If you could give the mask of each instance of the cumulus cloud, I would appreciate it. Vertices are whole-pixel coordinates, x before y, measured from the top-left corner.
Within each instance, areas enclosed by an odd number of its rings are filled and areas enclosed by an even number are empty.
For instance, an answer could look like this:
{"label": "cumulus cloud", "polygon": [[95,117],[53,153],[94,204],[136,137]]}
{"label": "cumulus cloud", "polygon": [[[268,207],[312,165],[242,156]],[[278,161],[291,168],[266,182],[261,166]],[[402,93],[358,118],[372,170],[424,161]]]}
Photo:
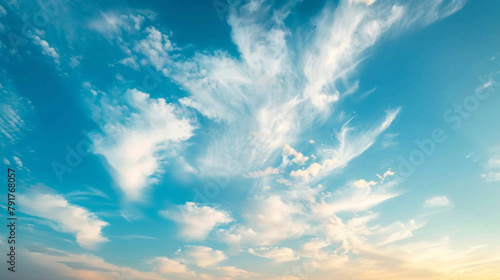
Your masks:
{"label": "cumulus cloud", "polygon": [[55,229],[59,231],[75,234],[77,243],[84,248],[91,249],[104,242],[109,240],[102,235],[102,229],[109,224],[101,220],[98,216],[86,209],[77,205],[72,204],[62,196],[54,193],[49,189],[39,186],[31,189],[26,193],[19,195],[19,200],[22,206],[22,211],[29,215],[42,218],[51,221],[56,225]]}
{"label": "cumulus cloud", "polygon": [[51,47],[47,41],[40,38],[39,36],[35,35],[33,37],[36,43],[41,47],[44,54],[53,58],[56,63],[59,64],[59,55],[55,48]]}
{"label": "cumulus cloud", "polygon": [[298,152],[294,149],[288,145],[285,145],[283,149],[283,161],[286,163],[288,161],[288,157],[291,156],[292,158],[292,162],[295,163],[302,165],[309,159],[308,157],[303,155],[302,153]]}
{"label": "cumulus cloud", "polygon": [[446,207],[452,204],[446,196],[437,196],[428,199],[424,202],[424,206],[428,208],[445,207]]}
{"label": "cumulus cloud", "polygon": [[361,188],[374,186],[380,183],[381,184],[383,184],[386,178],[386,177],[395,175],[395,172],[391,171],[391,169],[389,169],[382,175],[376,174],[376,176],[381,180],[378,182],[376,182],[372,180],[371,181],[367,181],[363,179],[361,179],[354,181],[353,185],[356,187]]}
{"label": "cumulus cloud", "polygon": [[252,201],[251,208],[245,213],[246,223],[237,224],[227,229],[222,229],[218,231],[220,240],[234,246],[239,246],[247,244],[252,244],[262,246],[270,245],[285,239],[300,237],[309,230],[309,225],[300,217],[303,213],[301,205],[283,198],[277,194],[270,194],[272,195],[261,197],[255,197]]}
{"label": "cumulus cloud", "polygon": [[221,251],[212,249],[212,248],[204,246],[186,246],[186,249],[184,251],[178,252],[186,262],[193,263],[200,267],[204,268],[213,266],[227,259],[227,256]]}
{"label": "cumulus cloud", "polygon": [[175,155],[181,144],[192,136],[195,128],[191,122],[175,105],[167,103],[163,98],[151,98],[149,94],[132,89],[126,91],[123,100],[111,100],[103,96],[99,105],[94,105],[94,118],[102,130],[102,135],[92,135],[95,153],[103,155],[112,169],[112,173],[116,181],[128,199],[138,200],[142,198],[144,188],[156,182],[158,178],[164,171],[164,164],[166,159]]}
{"label": "cumulus cloud", "polygon": [[358,180],[357,180],[352,184],[356,187],[361,188],[373,186],[377,184],[377,182],[371,181],[367,182],[366,180],[362,179]]}
{"label": "cumulus cloud", "polygon": [[164,257],[157,257],[149,262],[153,265],[156,272],[161,274],[170,275],[175,275],[185,277],[195,277],[197,274],[192,271],[190,271],[186,265],[174,260]]}
{"label": "cumulus cloud", "polygon": [[260,257],[272,259],[276,262],[279,263],[297,260],[299,259],[294,250],[291,249],[286,247],[259,247],[261,248],[256,248],[254,249],[250,248],[249,251],[252,254]]}
{"label": "cumulus cloud", "polygon": [[181,231],[181,235],[187,239],[194,240],[203,240],[212,230],[214,228],[220,225],[230,223],[232,219],[229,213],[225,211],[216,209],[217,208],[206,206],[199,206],[192,202],[186,202],[186,205],[179,205],[171,209],[160,211],[161,216],[176,222],[179,226]]}
{"label": "cumulus cloud", "polygon": [[157,70],[162,70],[165,66],[171,60],[169,56],[170,52],[176,49],[176,48],[170,40],[167,35],[163,34],[154,27],[147,27],[145,30],[147,34],[147,38],[142,40],[136,44],[135,49],[137,52],[142,53]]}

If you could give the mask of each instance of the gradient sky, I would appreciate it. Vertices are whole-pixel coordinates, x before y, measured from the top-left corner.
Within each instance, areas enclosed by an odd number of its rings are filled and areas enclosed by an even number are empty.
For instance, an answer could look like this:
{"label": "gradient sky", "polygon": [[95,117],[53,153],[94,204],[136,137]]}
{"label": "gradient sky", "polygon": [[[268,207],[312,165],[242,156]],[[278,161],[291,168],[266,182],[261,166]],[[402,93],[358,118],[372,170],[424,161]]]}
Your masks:
{"label": "gradient sky", "polygon": [[[251,1],[126,1],[0,0],[0,144],[3,169],[15,168],[17,176],[17,273],[10,273],[4,261],[0,271],[1,279],[152,279],[500,279],[500,109],[500,1],[431,0]],[[1,259],[6,260],[8,234],[4,225],[0,237]],[[0,205],[6,210],[6,187]],[[0,217],[6,222],[7,211],[1,211]]]}

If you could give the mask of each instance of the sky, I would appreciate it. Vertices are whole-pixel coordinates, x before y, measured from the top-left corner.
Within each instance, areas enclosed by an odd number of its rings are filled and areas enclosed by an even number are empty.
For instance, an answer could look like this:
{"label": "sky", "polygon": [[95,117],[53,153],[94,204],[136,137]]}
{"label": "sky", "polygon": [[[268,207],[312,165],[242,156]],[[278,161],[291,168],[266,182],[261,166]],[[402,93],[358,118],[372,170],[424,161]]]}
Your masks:
{"label": "sky", "polygon": [[[2,279],[93,279],[102,280],[213,279],[289,279],[499,279],[500,271],[500,142],[500,1],[416,0],[191,1],[134,1],[0,0],[0,143],[2,168],[16,170],[16,272],[8,271],[8,228],[1,226]],[[2,188],[0,218],[7,224],[7,188]],[[3,173],[2,184],[7,185],[7,174]]]}

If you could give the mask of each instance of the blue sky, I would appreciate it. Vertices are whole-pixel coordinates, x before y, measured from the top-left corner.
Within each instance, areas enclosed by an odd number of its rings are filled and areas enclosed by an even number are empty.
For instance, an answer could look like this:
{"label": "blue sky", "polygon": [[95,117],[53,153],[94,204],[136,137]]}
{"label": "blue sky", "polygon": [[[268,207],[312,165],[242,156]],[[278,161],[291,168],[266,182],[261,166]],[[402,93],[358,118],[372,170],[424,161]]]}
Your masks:
{"label": "blue sky", "polygon": [[[0,144],[3,166],[17,171],[18,261],[16,273],[0,270],[7,279],[466,279],[495,279],[500,273],[499,241],[500,153],[499,103],[500,59],[500,1],[437,0],[405,1],[386,0],[305,1],[14,1],[0,1]],[[0,237],[2,252],[8,251],[5,228]]]}

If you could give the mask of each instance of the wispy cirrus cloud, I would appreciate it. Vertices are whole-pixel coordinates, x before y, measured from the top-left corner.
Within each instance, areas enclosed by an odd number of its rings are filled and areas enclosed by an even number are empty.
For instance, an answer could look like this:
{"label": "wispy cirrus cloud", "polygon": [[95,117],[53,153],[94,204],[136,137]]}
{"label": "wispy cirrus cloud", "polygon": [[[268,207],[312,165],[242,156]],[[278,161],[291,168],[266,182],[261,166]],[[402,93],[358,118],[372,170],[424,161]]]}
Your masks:
{"label": "wispy cirrus cloud", "polygon": [[[350,115],[341,108],[348,96],[357,94],[360,84],[357,74],[374,46],[410,28],[429,24],[459,10],[466,1],[456,0],[389,1],[363,0],[345,0],[326,5],[322,13],[312,20],[316,26],[296,28],[290,15],[301,1],[295,1],[276,8],[266,1],[251,1],[230,6],[228,22],[236,51],[221,50],[198,50],[186,52],[176,45],[173,34],[156,22],[147,21],[144,15],[102,13],[89,26],[106,37],[116,39],[125,56],[115,60],[114,68],[131,67],[135,74],[149,65],[179,86],[183,97],[168,96],[161,87],[149,94],[129,87],[120,89],[124,96],[111,97],[93,87],[91,104],[92,116],[102,133],[92,138],[96,152],[108,162],[110,172],[128,200],[137,200],[166,173],[168,161],[179,154],[197,131],[194,118],[203,118],[196,151],[177,158],[182,168],[189,169],[189,176],[226,175],[248,177],[243,181],[256,185],[260,192],[241,202],[242,213],[229,212],[216,207],[189,202],[160,211],[160,215],[178,224],[182,240],[196,241],[195,245],[182,245],[176,256],[149,258],[152,272],[141,272],[111,265],[93,256],[81,255],[68,257],[68,253],[51,250],[30,253],[44,266],[57,269],[63,274],[62,278],[111,279],[120,268],[123,278],[142,279],[182,278],[187,279],[284,279],[250,272],[231,265],[232,255],[215,246],[217,242],[230,244],[234,254],[249,253],[272,261],[272,270],[299,263],[314,279],[424,279],[469,278],[494,279],[499,260],[495,246],[455,250],[450,238],[416,243],[414,238],[427,223],[420,217],[392,221],[375,207],[398,196],[392,170],[385,168],[372,177],[357,176],[341,183],[335,176],[381,140],[384,147],[392,147],[394,134],[389,129],[399,115],[400,109],[392,104],[382,117],[385,107],[371,106],[381,119],[373,121],[358,117],[342,124]],[[75,234],[83,247],[106,241],[100,230],[107,225],[88,210],[69,202],[67,197],[52,195],[32,196],[26,209],[55,225],[62,231]],[[446,196],[429,197],[422,210],[447,208],[451,203]],[[338,131],[331,142],[318,132],[304,148],[305,130]],[[37,206],[39,199],[62,205],[55,218]],[[487,180],[497,181],[497,158],[492,158],[484,175]],[[38,41],[46,54],[57,60],[59,48]],[[103,196],[99,190],[76,192],[72,196]],[[121,239],[151,238],[143,235],[122,235]],[[131,82],[119,73],[114,73],[123,85]],[[301,274],[285,279],[305,279]],[[487,89],[492,83],[488,82],[478,89]],[[76,67],[79,58],[70,63]],[[70,221],[68,215],[77,216]]]}
{"label": "wispy cirrus cloud", "polygon": [[[178,100],[182,105],[197,111],[209,120],[219,123],[218,128],[205,134],[204,145],[192,164],[199,171],[198,176],[218,174],[242,175],[269,167],[286,144],[294,144],[304,128],[313,125],[322,125],[327,117],[336,114],[335,108],[346,96],[354,94],[360,83],[355,77],[356,70],[365,57],[368,50],[386,35],[397,34],[414,25],[425,25],[453,13],[463,5],[463,1],[455,1],[447,5],[426,0],[418,4],[381,3],[373,1],[341,1],[338,6],[327,5],[316,20],[317,26],[314,31],[294,30],[284,23],[296,3],[292,3],[276,8],[260,1],[251,1],[247,4],[231,6],[228,20],[231,30],[231,38],[237,47],[238,55],[232,55],[225,50],[197,51],[190,57],[173,51],[179,50],[169,33],[155,26],[148,26],[142,34],[146,37],[136,40],[132,46],[124,47],[126,56],[121,62],[134,68],[152,64],[155,69],[178,84],[189,95]],[[313,163],[307,170],[296,170],[294,174],[300,177],[307,178],[341,167],[367,149],[378,135],[389,126],[399,110],[388,111],[386,120],[380,124],[380,129],[375,128],[362,138],[367,141],[344,147],[343,162],[325,160],[321,163]],[[112,16],[102,17],[112,29],[121,28],[120,32],[130,29],[122,24],[124,17]],[[434,12],[433,16],[418,12],[427,8]],[[349,130],[345,126],[341,136]],[[307,160],[304,156],[299,163]]]}
{"label": "wispy cirrus cloud", "polygon": [[[351,70],[359,63],[360,56],[385,31],[398,19],[397,11],[382,13],[380,21],[369,21],[367,7],[344,3],[339,7],[338,16],[333,17],[327,13],[320,19],[322,23],[298,60],[294,49],[303,43],[289,36],[290,32],[284,23],[291,6],[273,10],[274,16],[267,19],[261,15],[271,12],[267,5],[257,1],[252,2],[232,10],[228,22],[232,29],[232,38],[240,53],[239,57],[234,57],[223,51],[208,53],[197,52],[191,59],[180,56],[165,64],[162,73],[174,80],[190,93],[189,97],[182,98],[180,102],[186,106],[192,107],[208,118],[222,123],[223,130],[217,132],[217,141],[208,141],[205,153],[199,158],[198,163],[201,174],[228,171],[227,165],[238,159],[239,170],[229,173],[246,173],[252,170],[261,169],[274,158],[286,143],[293,143],[300,132],[299,127],[307,127],[316,119],[321,117],[343,98],[336,84],[349,78]],[[157,67],[155,57],[143,52],[138,53]],[[356,21],[347,20],[350,14],[356,15]],[[136,50],[144,44],[144,40],[137,43]],[[158,38],[167,38],[162,34],[158,34]],[[352,94],[346,89],[345,94]]]}
{"label": "wispy cirrus cloud", "polygon": [[372,146],[379,135],[389,127],[399,112],[399,109],[387,112],[385,119],[377,125],[371,128],[354,135],[350,132],[356,130],[348,126],[349,122],[345,124],[337,135],[338,148],[330,149],[325,149],[324,152],[326,159],[321,163],[313,163],[305,170],[300,169],[291,171],[290,175],[293,177],[298,177],[307,181],[316,176],[324,176],[335,170],[344,168],[351,160],[359,156],[371,146]]}

